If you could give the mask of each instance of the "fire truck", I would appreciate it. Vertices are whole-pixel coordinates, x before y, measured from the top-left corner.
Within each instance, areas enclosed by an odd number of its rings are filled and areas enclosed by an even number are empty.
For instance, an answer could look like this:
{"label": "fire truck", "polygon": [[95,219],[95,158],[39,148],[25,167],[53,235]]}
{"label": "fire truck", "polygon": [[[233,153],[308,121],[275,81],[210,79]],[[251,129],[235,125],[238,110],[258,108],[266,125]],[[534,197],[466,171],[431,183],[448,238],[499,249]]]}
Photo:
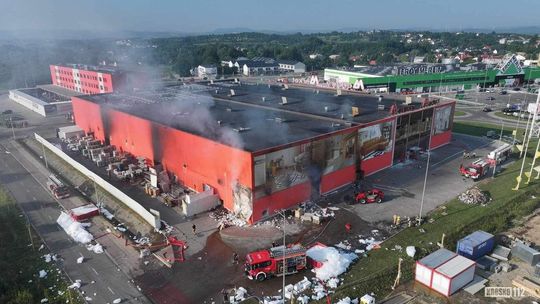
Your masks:
{"label": "fire truck", "polygon": [[279,246],[264,250],[248,253],[246,257],[245,268],[245,272],[249,279],[253,280],[262,281],[270,277],[288,275],[296,273],[306,268],[307,266],[307,261],[306,248],[297,244],[289,247]]}
{"label": "fire truck", "polygon": [[490,164],[489,162],[483,159],[479,159],[466,166],[461,165],[459,170],[462,175],[468,178],[472,178],[473,180],[477,180],[483,176],[486,175],[489,170]]}
{"label": "fire truck", "polygon": [[60,199],[66,198],[70,196],[68,189],[56,175],[51,174],[48,179],[47,184],[48,187],[51,192],[55,198]]}
{"label": "fire truck", "polygon": [[504,144],[500,146],[494,150],[489,153],[487,157],[489,162],[493,164],[497,163],[497,165],[507,160],[509,157],[512,151],[512,145],[505,143]]}

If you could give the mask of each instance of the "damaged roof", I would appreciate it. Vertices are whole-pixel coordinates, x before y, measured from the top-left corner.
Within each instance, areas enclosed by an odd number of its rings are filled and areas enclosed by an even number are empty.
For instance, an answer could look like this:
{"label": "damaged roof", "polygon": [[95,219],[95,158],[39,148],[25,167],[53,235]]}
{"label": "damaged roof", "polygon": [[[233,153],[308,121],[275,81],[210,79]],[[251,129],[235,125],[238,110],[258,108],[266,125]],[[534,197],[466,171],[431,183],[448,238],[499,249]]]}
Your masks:
{"label": "damaged roof", "polygon": [[[149,91],[138,91],[135,96],[115,93],[84,96],[78,97],[100,104],[105,107],[117,110],[183,131],[194,134],[251,152],[264,150],[322,136],[355,126],[365,124],[391,116],[389,109],[395,103],[399,108],[404,103],[404,99],[379,98],[371,95],[358,96],[354,95],[336,96],[328,92],[290,88],[286,90],[278,86],[256,85],[239,85],[228,82],[208,85],[185,85],[166,87]],[[358,107],[359,115],[353,117],[351,113],[352,107]],[[407,106],[420,108],[419,102]],[[237,137],[241,140],[230,140]]]}

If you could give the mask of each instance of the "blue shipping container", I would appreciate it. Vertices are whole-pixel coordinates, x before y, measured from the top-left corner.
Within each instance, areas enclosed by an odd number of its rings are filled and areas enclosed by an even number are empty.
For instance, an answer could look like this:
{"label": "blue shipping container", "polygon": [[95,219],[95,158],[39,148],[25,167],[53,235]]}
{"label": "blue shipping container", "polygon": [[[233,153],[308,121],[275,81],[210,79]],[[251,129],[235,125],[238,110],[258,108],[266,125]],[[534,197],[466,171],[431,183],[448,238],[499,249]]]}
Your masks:
{"label": "blue shipping container", "polygon": [[457,253],[460,255],[470,259],[475,260],[489,253],[493,250],[495,243],[494,237],[492,234],[482,231],[477,231],[473,233],[458,241],[457,246]]}

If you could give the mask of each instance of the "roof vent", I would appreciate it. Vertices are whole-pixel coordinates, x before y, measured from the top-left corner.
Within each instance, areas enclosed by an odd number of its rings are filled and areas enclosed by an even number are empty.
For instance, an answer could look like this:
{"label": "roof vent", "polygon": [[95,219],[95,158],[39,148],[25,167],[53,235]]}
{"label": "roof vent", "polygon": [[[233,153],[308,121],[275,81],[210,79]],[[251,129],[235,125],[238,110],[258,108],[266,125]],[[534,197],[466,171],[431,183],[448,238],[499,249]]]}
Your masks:
{"label": "roof vent", "polygon": [[339,123],[332,123],[332,125],[330,126],[335,127],[339,127],[342,125]]}
{"label": "roof vent", "polygon": [[229,107],[227,107],[226,110],[228,112],[233,112],[233,109]]}
{"label": "roof vent", "polygon": [[383,104],[379,105],[378,106],[378,110],[381,111],[385,110],[385,105],[381,105]]}
{"label": "roof vent", "polygon": [[282,103],[280,104],[284,105],[288,103],[287,97],[283,96],[280,98],[282,99]]}
{"label": "roof vent", "polygon": [[264,102],[266,101],[266,97],[264,96],[261,98],[263,103]]}
{"label": "roof vent", "polygon": [[336,91],[335,97],[336,96],[341,96],[342,95],[342,91],[339,87]]}
{"label": "roof vent", "polygon": [[289,88],[288,84],[284,84],[282,90],[288,90]]}
{"label": "roof vent", "polygon": [[217,124],[220,125],[223,123],[221,120],[217,120]]}
{"label": "roof vent", "polygon": [[229,96],[231,97],[236,96],[235,90],[234,89],[230,89],[230,93]]}
{"label": "roof vent", "polygon": [[275,117],[274,120],[279,123],[285,123],[289,121],[285,118],[279,117]]}
{"label": "roof vent", "polygon": [[340,119],[344,119],[345,118],[345,114],[341,113],[340,118]]}

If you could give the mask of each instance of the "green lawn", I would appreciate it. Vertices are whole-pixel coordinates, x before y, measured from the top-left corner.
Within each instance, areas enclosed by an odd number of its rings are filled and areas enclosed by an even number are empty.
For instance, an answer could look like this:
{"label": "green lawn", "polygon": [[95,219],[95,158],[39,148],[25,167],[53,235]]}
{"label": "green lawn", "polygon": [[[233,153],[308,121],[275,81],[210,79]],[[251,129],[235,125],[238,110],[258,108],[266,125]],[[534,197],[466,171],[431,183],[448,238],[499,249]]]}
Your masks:
{"label": "green lawn", "polygon": [[464,116],[466,115],[466,112],[457,110],[454,112],[454,115],[455,117]]}
{"label": "green lawn", "polygon": [[483,190],[489,192],[493,199],[492,203],[485,207],[468,205],[461,203],[455,199],[445,205],[447,215],[442,214],[442,207],[428,215],[435,222],[422,225],[425,232],[420,232],[418,228],[408,228],[385,242],[383,248],[371,252],[367,258],[362,258],[345,276],[345,284],[338,288],[332,299],[336,301],[344,296],[359,297],[366,293],[374,292],[380,300],[391,292],[391,287],[397,271],[397,262],[400,257],[404,259],[402,266],[402,282],[413,279],[414,260],[402,253],[391,250],[396,244],[404,247],[414,245],[417,249],[418,259],[437,249],[436,242],[440,241],[442,234],[446,234],[445,244],[447,249],[454,250],[457,240],[474,231],[479,229],[493,233],[502,232],[515,224],[525,215],[529,214],[540,206],[539,200],[531,198],[540,196],[539,182],[535,181],[528,185],[522,185],[522,189],[518,191],[510,190],[516,183],[515,179],[519,170],[521,162],[516,162],[500,173],[496,179],[492,180],[488,178],[478,184]]}
{"label": "green lawn", "polygon": [[519,123],[525,125],[527,122],[527,118],[523,118],[519,119],[519,117],[511,115],[506,115],[502,112],[499,111],[495,112],[495,116],[502,118],[512,120],[516,120],[514,121],[520,120],[521,122]]}
{"label": "green lawn", "polygon": [[[40,303],[42,299],[47,298],[49,303],[82,303],[77,292],[67,291],[67,284],[65,279],[54,264],[45,262],[42,256],[48,253],[46,249],[38,250],[42,243],[39,238],[27,224],[24,215],[13,200],[4,190],[0,188],[0,303],[17,304],[29,304]],[[38,274],[40,270],[45,270],[49,274],[44,278],[39,278]]]}
{"label": "green lawn", "polygon": [[[486,123],[476,122],[459,122],[455,121],[452,128],[453,132],[471,135],[476,136],[486,136],[488,131],[494,131],[499,135],[501,131],[501,127],[503,127],[503,135],[507,135],[511,136],[513,128],[515,128],[515,125],[511,125],[505,124],[504,126]],[[523,132],[518,132],[518,138],[522,137],[519,133]],[[523,129],[519,129],[523,131]]]}

